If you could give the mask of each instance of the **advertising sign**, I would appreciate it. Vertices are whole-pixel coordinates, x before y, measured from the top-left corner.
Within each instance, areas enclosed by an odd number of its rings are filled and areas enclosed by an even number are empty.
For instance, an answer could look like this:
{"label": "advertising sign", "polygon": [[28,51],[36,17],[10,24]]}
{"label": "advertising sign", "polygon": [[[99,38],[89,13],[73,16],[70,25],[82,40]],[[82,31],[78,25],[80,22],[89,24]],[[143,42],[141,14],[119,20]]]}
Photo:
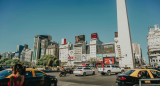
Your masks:
{"label": "advertising sign", "polygon": [[81,43],[85,41],[85,35],[78,35],[80,36],[75,36],[75,43]]}
{"label": "advertising sign", "polygon": [[113,53],[115,53],[114,46],[114,44],[107,44],[109,45],[104,45],[104,54]]}
{"label": "advertising sign", "polygon": [[86,58],[86,54],[82,54],[82,61],[86,61],[87,59]]}
{"label": "advertising sign", "polygon": [[98,54],[96,55],[97,59],[97,60],[102,61],[103,59],[103,54]]}
{"label": "advertising sign", "polygon": [[73,50],[69,50],[69,55],[68,60],[73,60],[74,58],[74,51]]}
{"label": "advertising sign", "polygon": [[104,64],[114,64],[115,60],[115,58],[113,57],[104,57],[103,60]]}
{"label": "advertising sign", "polygon": [[97,39],[98,36],[97,33],[92,33],[91,35],[91,39]]}

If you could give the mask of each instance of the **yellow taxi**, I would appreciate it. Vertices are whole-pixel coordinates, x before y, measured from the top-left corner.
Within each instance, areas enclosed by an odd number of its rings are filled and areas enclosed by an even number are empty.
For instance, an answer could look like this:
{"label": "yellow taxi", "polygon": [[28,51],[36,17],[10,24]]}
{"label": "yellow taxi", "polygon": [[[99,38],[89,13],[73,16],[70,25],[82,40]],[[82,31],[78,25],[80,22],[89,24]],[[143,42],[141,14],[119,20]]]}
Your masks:
{"label": "yellow taxi", "polygon": [[[57,78],[54,76],[47,75],[46,73],[37,69],[31,69],[27,68],[25,74],[25,81],[23,85],[24,86],[57,86]],[[7,70],[0,71],[0,86],[7,86],[7,84],[9,80],[10,77],[13,76],[12,71],[11,69],[5,69]]]}
{"label": "yellow taxi", "polygon": [[[132,86],[139,83],[139,79],[149,79],[160,78],[160,71],[152,69],[132,69],[130,70],[129,70],[123,74],[117,76],[117,81],[116,81],[118,84],[118,86]],[[159,81],[156,82],[155,80],[154,83],[159,83]],[[150,84],[152,82],[151,80]]]}

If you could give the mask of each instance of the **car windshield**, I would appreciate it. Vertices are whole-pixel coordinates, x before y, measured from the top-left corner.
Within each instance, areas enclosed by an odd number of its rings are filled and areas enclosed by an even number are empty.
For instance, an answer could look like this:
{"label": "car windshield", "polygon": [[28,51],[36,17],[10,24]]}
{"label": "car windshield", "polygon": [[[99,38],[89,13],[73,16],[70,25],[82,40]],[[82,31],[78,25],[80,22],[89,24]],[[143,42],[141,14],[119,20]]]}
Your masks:
{"label": "car windshield", "polygon": [[12,71],[10,70],[4,70],[0,72],[0,78],[4,78],[10,75],[11,73],[12,75]]}
{"label": "car windshield", "polygon": [[83,68],[77,68],[78,70]]}
{"label": "car windshield", "polygon": [[130,70],[126,72],[123,74],[129,75],[135,71],[136,70]]}

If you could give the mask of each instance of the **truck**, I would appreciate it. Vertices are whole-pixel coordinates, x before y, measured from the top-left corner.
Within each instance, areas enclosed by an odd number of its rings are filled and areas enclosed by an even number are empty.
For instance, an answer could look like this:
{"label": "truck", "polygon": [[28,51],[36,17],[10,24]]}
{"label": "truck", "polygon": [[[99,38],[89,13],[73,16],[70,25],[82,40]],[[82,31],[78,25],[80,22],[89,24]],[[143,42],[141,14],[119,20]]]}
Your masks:
{"label": "truck", "polygon": [[106,65],[103,67],[98,68],[98,72],[100,72],[102,76],[103,75],[111,75],[113,73],[117,74],[120,73],[124,73],[124,68],[120,68],[119,66],[113,65]]}

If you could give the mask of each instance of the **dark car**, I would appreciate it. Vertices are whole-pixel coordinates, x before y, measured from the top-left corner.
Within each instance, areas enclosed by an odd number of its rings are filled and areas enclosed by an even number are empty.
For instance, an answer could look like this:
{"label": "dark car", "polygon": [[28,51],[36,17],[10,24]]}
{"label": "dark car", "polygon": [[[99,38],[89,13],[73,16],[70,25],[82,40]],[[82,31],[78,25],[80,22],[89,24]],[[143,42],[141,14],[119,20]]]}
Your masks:
{"label": "dark car", "polygon": [[[25,80],[23,86],[57,86],[57,78],[54,76],[47,75],[47,74],[42,71],[35,69],[26,69],[25,78]],[[7,85],[9,81],[9,79],[12,75],[13,77],[11,69],[6,69],[8,70],[4,70],[0,72],[0,86],[9,86]]]}
{"label": "dark car", "polygon": [[73,74],[73,69],[71,68],[67,68],[65,69],[67,73]]}
{"label": "dark car", "polygon": [[0,71],[4,70],[4,68],[2,67],[0,67]]}
{"label": "dark car", "polygon": [[[160,71],[159,71],[152,69],[132,69],[134,70],[130,70],[126,72],[123,74],[117,76],[117,81],[116,81],[118,84],[118,86],[132,86],[138,84],[139,84],[139,79],[149,79],[160,78]],[[149,85],[150,84],[153,84],[151,83],[155,84],[159,84],[159,81],[150,81]],[[143,84],[147,82],[145,81],[149,81],[147,80],[142,82]]]}

